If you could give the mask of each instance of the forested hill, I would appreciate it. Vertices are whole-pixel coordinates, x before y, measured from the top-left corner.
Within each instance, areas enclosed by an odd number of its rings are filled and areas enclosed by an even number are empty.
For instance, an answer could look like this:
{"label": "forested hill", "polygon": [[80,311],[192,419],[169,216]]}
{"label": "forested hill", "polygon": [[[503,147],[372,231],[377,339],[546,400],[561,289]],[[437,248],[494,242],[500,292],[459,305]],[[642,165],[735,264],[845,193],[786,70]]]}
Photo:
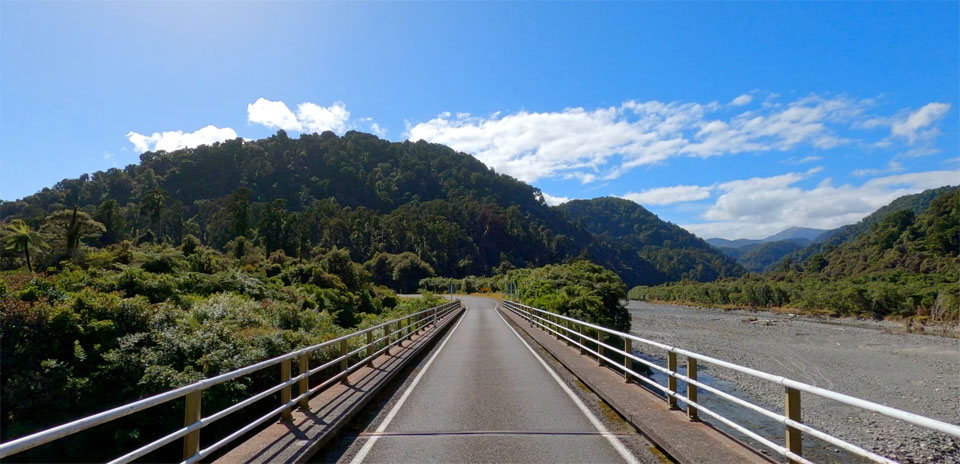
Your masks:
{"label": "forested hill", "polygon": [[627,246],[651,263],[670,281],[685,279],[700,281],[711,281],[721,277],[734,277],[743,274],[744,269],[734,261],[704,241],[678,226],[662,220],[635,202],[618,198],[608,197],[589,200],[573,200],[557,207],[571,221],[595,234],[603,241],[609,244],[619,244]]}
{"label": "forested hill", "polygon": [[102,247],[123,241],[180,243],[189,233],[206,245],[221,249],[240,236],[254,240],[269,253],[282,249],[288,257],[311,257],[335,247],[349,250],[353,261],[366,262],[381,253],[413,252],[440,276],[489,275],[496,270],[553,263],[584,256],[617,272],[629,284],[656,284],[669,278],[629,247],[597,240],[587,229],[565,219],[561,212],[547,206],[538,190],[511,177],[496,173],[474,158],[441,145],[418,142],[393,143],[368,134],[350,131],[341,137],[329,132],[291,139],[283,131],[259,141],[235,140],[171,152],[144,152],[140,163],[63,181],[19,201],[0,203],[0,216],[5,222],[19,217],[38,230],[51,214],[78,206],[106,229],[88,243]]}
{"label": "forested hill", "polygon": [[792,264],[774,272],[747,275],[738,279],[727,279],[709,283],[675,283],[654,287],[636,287],[630,291],[630,298],[679,302],[709,306],[786,307],[837,315],[855,315],[911,317],[916,316],[921,320],[960,321],[960,219],[960,189],[952,187],[933,190],[900,199],[858,224],[867,227],[865,231],[829,250],[814,254],[800,265]]}
{"label": "forested hill", "polygon": [[909,210],[916,215],[925,211],[935,198],[957,190],[958,186],[946,186],[927,190],[920,193],[902,196],[867,216],[855,224],[848,225],[825,232],[812,243],[783,257],[779,265],[783,269],[803,262],[815,254],[827,252],[845,243],[853,242],[889,215],[898,211]]}
{"label": "forested hill", "polygon": [[878,222],[871,225],[868,231],[824,254],[815,254],[803,264],[808,272],[818,272],[832,277],[855,276],[893,271],[921,274],[941,274],[949,276],[955,283],[960,276],[960,189],[937,189],[938,194],[919,215],[911,208],[903,208],[887,214]]}

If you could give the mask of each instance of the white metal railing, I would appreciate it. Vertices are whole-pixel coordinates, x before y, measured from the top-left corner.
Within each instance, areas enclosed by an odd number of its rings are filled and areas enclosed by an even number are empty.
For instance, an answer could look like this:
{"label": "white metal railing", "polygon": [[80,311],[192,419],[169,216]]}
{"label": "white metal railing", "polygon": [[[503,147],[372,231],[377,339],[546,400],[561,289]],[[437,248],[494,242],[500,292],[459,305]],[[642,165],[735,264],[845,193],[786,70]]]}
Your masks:
{"label": "white metal railing", "polygon": [[[308,401],[310,397],[348,375],[392,347],[401,343],[422,329],[434,330],[461,306],[460,300],[451,302],[401,317],[318,344],[304,348],[236,370],[203,380],[52,428],[0,444],[0,459],[13,455],[82,431],[185,396],[185,426],[124,455],[115,459],[111,463],[130,462],[180,438],[184,439],[184,463],[193,463],[210,455],[232,441],[278,415],[283,419],[289,419],[294,407],[308,408]],[[202,417],[200,401],[202,390],[280,364],[280,383],[207,417]],[[212,423],[279,391],[282,403],[278,407],[213,444],[201,450],[199,446],[199,431]],[[309,368],[309,354],[330,347],[339,347],[339,356],[316,367]],[[341,369],[337,374],[310,388],[309,377],[338,363]],[[349,340],[365,334],[367,339],[357,348],[349,350]],[[291,364],[296,360],[299,364],[299,375],[291,377]],[[362,352],[366,355],[350,365],[350,358]],[[292,387],[298,383],[298,397],[292,397]],[[379,338],[373,338],[379,329],[382,334]],[[381,343],[385,343],[384,347],[373,351]]]}
{"label": "white metal railing", "polygon": [[[688,416],[696,421],[700,412],[753,439],[793,462],[812,463],[802,457],[801,436],[807,434],[871,461],[883,463],[896,463],[892,459],[882,456],[802,423],[800,393],[807,393],[933,430],[955,437],[960,438],[960,426],[940,421],[764,372],[610,329],[505,299],[502,306],[529,322],[531,327],[537,326],[572,345],[578,346],[582,354],[591,353],[602,366],[604,361],[615,369],[623,372],[626,379],[635,378],[664,393],[671,407],[677,408],[679,402],[686,404]],[[696,372],[698,361],[726,368],[783,386],[786,394],[785,415],[775,413],[698,381]],[[702,389],[732,403],[763,415],[786,426],[786,446],[781,446],[697,403],[697,389]],[[663,350],[667,352],[667,368],[634,355],[632,351],[633,341]],[[632,369],[633,361],[668,375],[668,383],[666,387]],[[603,333],[623,339],[623,347],[618,347],[605,343]],[[677,354],[687,357],[686,375],[678,373]],[[687,383],[687,395],[683,396],[677,392],[677,379]],[[623,363],[606,356],[607,350],[623,357]]]}

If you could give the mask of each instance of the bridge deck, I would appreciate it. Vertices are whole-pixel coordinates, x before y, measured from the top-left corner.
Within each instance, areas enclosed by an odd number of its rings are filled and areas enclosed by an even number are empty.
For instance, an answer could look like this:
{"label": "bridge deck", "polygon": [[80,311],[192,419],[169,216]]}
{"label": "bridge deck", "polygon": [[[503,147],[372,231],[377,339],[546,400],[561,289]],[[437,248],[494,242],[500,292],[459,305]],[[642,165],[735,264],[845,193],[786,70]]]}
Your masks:
{"label": "bridge deck", "polygon": [[[496,308],[496,301],[479,298],[462,298],[468,308],[394,395],[365,431],[350,444],[342,455],[324,457],[352,463],[555,462],[660,462],[662,456],[651,450],[650,442],[609,410],[604,415],[598,408],[601,401],[589,391],[576,386],[576,378],[541,349],[534,339],[577,374],[578,363],[605,382],[602,387],[615,393],[600,396],[638,409],[642,419],[657,421],[647,433],[687,444],[675,450],[682,462],[762,462],[759,456],[749,453],[705,425],[688,423],[682,414],[667,412],[663,401],[636,386],[625,384],[612,370],[596,368],[596,363],[537,331],[522,336]],[[221,458],[220,462],[302,462],[343,423],[335,421],[347,411],[355,411],[372,396],[367,392],[388,381],[388,373],[396,372],[401,361],[413,355],[407,350],[351,375],[349,386],[339,385],[312,399],[309,415],[297,412],[292,423],[277,423]],[[416,339],[413,346],[425,346],[428,340]]]}
{"label": "bridge deck", "polygon": [[479,462],[660,462],[648,449],[651,444],[620,421],[623,426],[604,435],[598,428],[600,422],[591,410],[574,400],[569,387],[554,376],[496,310],[496,301],[477,298],[463,298],[469,309],[447,339],[423,365],[412,381],[395,394],[400,398],[391,403],[340,459],[344,462],[423,463]]}

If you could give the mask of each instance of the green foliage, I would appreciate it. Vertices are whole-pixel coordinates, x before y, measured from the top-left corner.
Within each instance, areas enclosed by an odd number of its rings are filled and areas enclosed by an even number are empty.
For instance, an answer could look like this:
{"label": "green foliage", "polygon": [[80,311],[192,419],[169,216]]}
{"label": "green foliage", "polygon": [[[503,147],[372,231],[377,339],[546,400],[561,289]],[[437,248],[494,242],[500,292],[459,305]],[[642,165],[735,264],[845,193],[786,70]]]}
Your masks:
{"label": "green foliage", "polygon": [[[315,262],[300,263],[277,251],[268,258],[258,245],[242,240],[234,244],[232,257],[199,244],[199,239],[186,237],[180,247],[147,243],[137,247],[127,242],[91,251],[80,265],[66,264],[45,277],[21,271],[0,273],[0,362],[3,366],[2,387],[2,440],[7,440],[284,353],[333,338],[359,325],[371,325],[440,303],[436,296],[400,301],[390,289],[373,287],[363,266],[350,260],[350,250],[334,249]],[[109,444],[92,449],[80,436],[20,456],[35,461],[105,460],[144,443],[143,437],[161,436],[182,425],[182,412],[169,405],[151,410],[152,420],[124,420],[99,427],[97,433],[112,437]],[[275,375],[258,374],[204,392],[204,406],[216,411],[276,383]],[[180,457],[171,449],[152,458],[165,462]],[[208,433],[223,437],[226,425],[213,427]],[[332,356],[318,352],[316,363]],[[257,406],[249,414],[264,414],[263,407]],[[404,264],[398,263],[401,278],[406,278]]]}
{"label": "green foliage", "polygon": [[433,268],[414,254],[410,252],[405,252],[400,254],[378,253],[375,257],[364,264],[364,268],[371,274],[375,283],[393,288],[402,293],[415,293],[422,279],[431,277],[435,274]]}
{"label": "green foliage", "polygon": [[2,234],[0,237],[4,243],[4,251],[8,253],[13,252],[19,252],[23,253],[26,266],[29,272],[33,272],[32,262],[30,256],[30,251],[38,249],[47,248],[48,235],[35,231],[21,219],[16,219],[3,226]]}
{"label": "green foliage", "polygon": [[519,301],[538,308],[622,331],[629,331],[631,323],[629,313],[622,303],[626,298],[626,286],[617,275],[603,267],[587,261],[577,261],[569,264],[551,265],[538,268],[512,270],[503,275],[494,278],[500,290],[506,290],[509,283],[516,284]]}

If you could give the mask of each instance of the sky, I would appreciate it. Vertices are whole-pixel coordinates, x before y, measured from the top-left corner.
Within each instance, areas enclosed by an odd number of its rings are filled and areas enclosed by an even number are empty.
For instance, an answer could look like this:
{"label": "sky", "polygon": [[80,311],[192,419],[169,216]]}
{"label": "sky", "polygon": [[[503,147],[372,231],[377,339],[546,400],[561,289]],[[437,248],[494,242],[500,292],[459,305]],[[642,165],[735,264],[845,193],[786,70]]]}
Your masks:
{"label": "sky", "polygon": [[605,196],[628,198],[704,238],[762,238],[792,226],[828,229],[855,222],[901,195],[960,182],[960,42],[958,2],[542,3],[84,2],[26,2],[0,1],[0,198],[13,201],[82,174],[138,162],[141,152],[175,149],[236,138],[259,139],[282,129],[290,134],[358,130],[396,141],[424,139],[472,154],[498,172],[512,175],[541,189],[548,203]]}

